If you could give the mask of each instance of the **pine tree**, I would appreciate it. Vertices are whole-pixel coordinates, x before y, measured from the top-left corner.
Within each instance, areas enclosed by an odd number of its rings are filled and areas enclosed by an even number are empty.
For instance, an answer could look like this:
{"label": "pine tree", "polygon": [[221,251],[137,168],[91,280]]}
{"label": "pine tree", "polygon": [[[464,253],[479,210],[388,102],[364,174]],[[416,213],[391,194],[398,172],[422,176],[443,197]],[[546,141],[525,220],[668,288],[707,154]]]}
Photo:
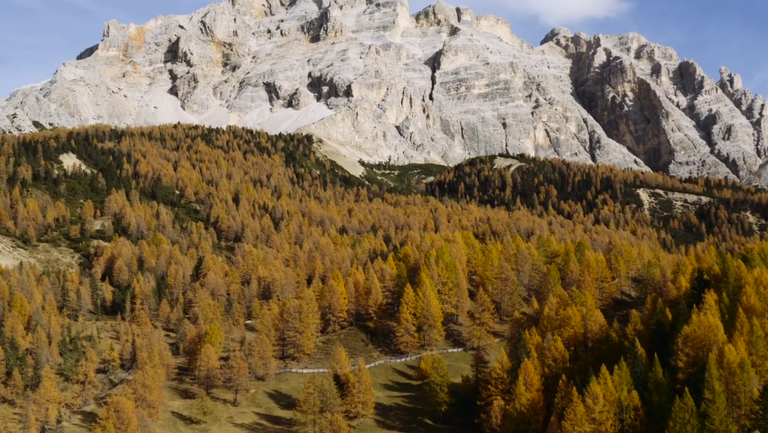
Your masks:
{"label": "pine tree", "polygon": [[362,358],[358,362],[356,369],[352,372],[344,401],[347,415],[350,419],[357,420],[370,416],[374,413],[375,400],[375,394],[370,374],[366,365]]}
{"label": "pine tree", "polygon": [[701,408],[701,412],[703,421],[703,433],[736,433],[736,429],[728,410],[728,406],[725,391],[722,384],[719,371],[714,354],[710,354],[707,363]]}
{"label": "pine tree", "polygon": [[450,382],[450,378],[447,366],[443,358],[439,354],[435,356],[432,366],[432,370],[430,375],[425,382],[425,390],[427,407],[433,414],[441,416],[446,410],[450,402],[449,386]]}
{"label": "pine tree", "polygon": [[202,349],[198,362],[196,372],[196,376],[199,383],[203,386],[205,393],[209,395],[212,388],[218,386],[220,377],[219,372],[220,368],[220,364],[218,356],[214,348],[209,344],[205,344]]}
{"label": "pine tree", "polygon": [[400,303],[395,328],[395,341],[398,349],[403,353],[410,353],[418,347],[419,341],[416,325],[416,321],[414,316],[416,307],[416,302],[415,295],[410,285],[406,283]]}
{"label": "pine tree", "polygon": [[249,384],[248,380],[249,374],[248,365],[242,352],[238,347],[231,354],[225,368],[226,372],[227,384],[229,388],[233,393],[233,404],[237,406],[239,393],[247,388]]}
{"label": "pine tree", "polygon": [[674,402],[671,412],[671,416],[668,425],[666,429],[666,433],[701,433],[700,419],[699,419],[695,403],[686,387],[682,399],[676,396]]}

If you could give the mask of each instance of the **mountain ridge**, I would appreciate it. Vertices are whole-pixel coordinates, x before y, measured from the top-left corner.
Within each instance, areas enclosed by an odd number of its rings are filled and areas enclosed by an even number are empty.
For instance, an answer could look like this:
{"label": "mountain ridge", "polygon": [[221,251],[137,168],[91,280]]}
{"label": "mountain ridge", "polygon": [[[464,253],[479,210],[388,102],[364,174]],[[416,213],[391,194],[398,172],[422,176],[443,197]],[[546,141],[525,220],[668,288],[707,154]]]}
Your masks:
{"label": "mountain ridge", "polygon": [[60,67],[51,80],[17,90],[0,103],[0,132],[27,132],[44,127],[70,127],[98,123],[125,126],[183,122],[222,126],[231,124],[279,132],[308,132],[344,150],[349,159],[373,162],[456,164],[470,157],[494,154],[521,154],[663,172],[678,176],[714,176],[767,185],[764,162],[768,149],[768,111],[764,100],[743,88],[740,78],[723,68],[719,82],[709,77],[693,62],[680,60],[674,50],[648,41],[638,34],[588,36],[556,27],[536,48],[514,36],[506,20],[438,2],[412,15],[406,1],[325,0],[321,1],[234,0],[212,4],[192,14],[156,18],[141,26],[107,22],[101,42]]}

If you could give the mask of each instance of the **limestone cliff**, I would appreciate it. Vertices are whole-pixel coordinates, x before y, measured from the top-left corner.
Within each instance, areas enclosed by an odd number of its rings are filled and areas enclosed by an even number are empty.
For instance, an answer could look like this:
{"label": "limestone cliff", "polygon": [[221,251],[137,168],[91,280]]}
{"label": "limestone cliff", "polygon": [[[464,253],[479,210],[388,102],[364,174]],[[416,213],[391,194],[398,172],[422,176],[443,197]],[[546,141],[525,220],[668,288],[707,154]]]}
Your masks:
{"label": "limestone cliff", "polygon": [[679,60],[674,51],[633,35],[589,37],[555,28],[537,48],[514,36],[505,20],[439,2],[413,15],[405,0],[235,0],[211,5],[188,16],[159,17],[141,26],[107,22],[101,43],[84,51],[76,60],[62,65],[50,81],[16,90],[6,101],[0,101],[0,131],[19,132],[34,130],[36,125],[69,127],[88,124],[141,125],[183,122],[216,126],[235,125],[260,128],[272,133],[302,131],[317,135],[354,158],[373,161],[457,163],[469,157],[497,153],[526,154],[663,171],[682,176],[714,175],[767,183],[761,165],[768,152],[765,102],[742,88],[740,78],[723,69],[719,84],[705,75],[695,63]]}

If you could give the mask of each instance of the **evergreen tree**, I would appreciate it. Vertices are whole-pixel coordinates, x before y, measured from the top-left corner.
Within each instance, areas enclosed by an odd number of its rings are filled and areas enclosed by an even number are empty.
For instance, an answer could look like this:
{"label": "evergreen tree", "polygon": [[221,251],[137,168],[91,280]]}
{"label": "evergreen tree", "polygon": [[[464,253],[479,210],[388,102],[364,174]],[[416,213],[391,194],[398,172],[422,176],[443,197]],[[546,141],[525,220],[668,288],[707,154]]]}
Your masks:
{"label": "evergreen tree", "polygon": [[701,412],[703,421],[703,433],[736,433],[736,429],[728,409],[726,394],[721,381],[719,371],[714,354],[710,354],[707,363],[701,408]]}
{"label": "evergreen tree", "polygon": [[700,419],[699,419],[695,403],[686,387],[682,398],[676,396],[674,402],[671,413],[671,417],[666,429],[666,433],[701,433]]}

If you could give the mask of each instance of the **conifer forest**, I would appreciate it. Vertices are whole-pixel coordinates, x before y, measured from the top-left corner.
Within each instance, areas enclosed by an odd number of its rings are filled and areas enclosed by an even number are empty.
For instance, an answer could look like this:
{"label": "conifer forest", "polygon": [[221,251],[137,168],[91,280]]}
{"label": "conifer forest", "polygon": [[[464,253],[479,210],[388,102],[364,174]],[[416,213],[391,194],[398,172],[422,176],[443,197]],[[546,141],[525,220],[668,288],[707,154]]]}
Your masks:
{"label": "conifer forest", "polygon": [[[0,416],[0,431],[11,433],[63,432],[133,433],[198,432],[320,432],[709,433],[768,432],[768,191],[724,179],[678,179],[659,174],[511,155],[473,159],[454,167],[367,165],[364,177],[355,177],[317,151],[311,135],[276,135],[246,129],[173,126],[121,129],[102,126],[0,136]],[[79,163],[64,165],[63,155]]]}

